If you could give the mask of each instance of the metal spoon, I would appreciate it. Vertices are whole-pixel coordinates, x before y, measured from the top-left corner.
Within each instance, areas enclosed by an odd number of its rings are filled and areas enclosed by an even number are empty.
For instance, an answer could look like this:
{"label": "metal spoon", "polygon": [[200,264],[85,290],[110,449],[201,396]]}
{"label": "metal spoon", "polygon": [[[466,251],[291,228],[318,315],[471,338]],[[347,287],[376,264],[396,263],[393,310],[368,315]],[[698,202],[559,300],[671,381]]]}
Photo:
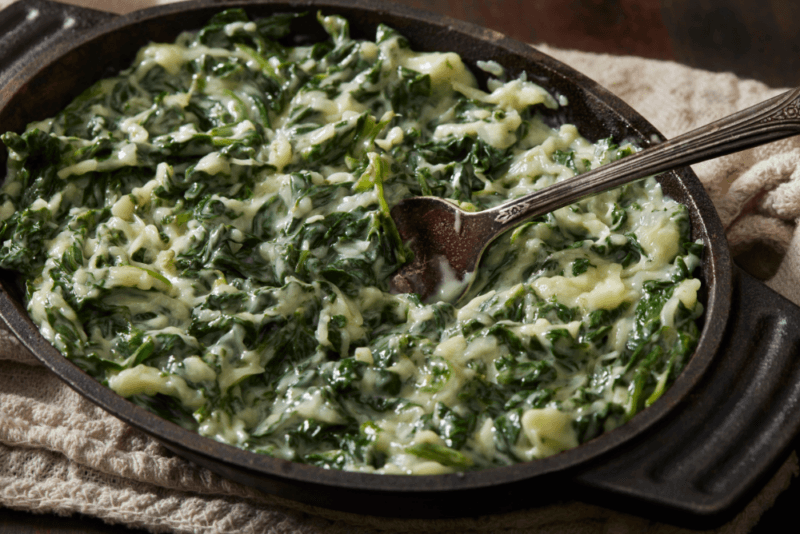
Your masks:
{"label": "metal spoon", "polygon": [[420,197],[405,199],[393,207],[391,215],[402,239],[414,254],[413,260],[394,273],[389,281],[392,293],[418,293],[423,301],[440,300],[455,302],[466,293],[472,282],[483,251],[499,235],[529,219],[566,206],[581,199],[648,176],[746,149],[800,133],[800,87],[673,139],[580,175],[481,212],[467,213],[449,202],[435,197]]}

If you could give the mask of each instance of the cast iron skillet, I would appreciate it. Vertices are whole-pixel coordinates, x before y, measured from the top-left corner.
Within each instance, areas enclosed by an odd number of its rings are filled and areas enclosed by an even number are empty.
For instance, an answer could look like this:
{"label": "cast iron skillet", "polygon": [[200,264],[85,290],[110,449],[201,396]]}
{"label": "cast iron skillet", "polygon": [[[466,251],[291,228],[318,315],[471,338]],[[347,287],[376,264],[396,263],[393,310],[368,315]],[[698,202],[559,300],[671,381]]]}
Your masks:
{"label": "cast iron skillet", "polygon": [[[792,331],[792,323],[800,324],[800,309],[737,269],[733,269],[720,220],[696,176],[687,167],[659,178],[666,192],[690,208],[693,236],[706,244],[702,274],[706,311],[700,345],[677,381],[660,400],[623,426],[570,451],[534,462],[462,474],[411,477],[337,472],[256,455],[199,436],[146,412],[106,389],[61,356],[38,333],[25,312],[20,292],[11,273],[1,274],[0,313],[9,326],[45,365],[81,394],[128,423],[148,433],[176,453],[226,477],[276,495],[322,507],[373,515],[432,517],[466,516],[530,507],[560,499],[578,499],[696,527],[717,524],[731,517],[760,489],[785,458],[800,427],[800,369],[794,360],[800,335]],[[377,23],[387,23],[406,35],[415,49],[456,51],[471,66],[478,60],[496,60],[514,76],[524,71],[556,96],[565,96],[570,104],[547,116],[548,121],[575,123],[584,136],[594,140],[612,135],[616,140],[631,139],[646,147],[662,136],[637,113],[588,78],[525,45],[473,25],[388,4],[365,0],[275,1],[201,1],[164,6],[119,17],[39,0],[22,0],[0,15],[0,130],[22,131],[28,122],[53,115],[91,83],[128,65],[137,50],[149,41],[172,41],[179,31],[198,28],[223,7],[245,7],[252,17],[287,11],[337,13],[348,17],[354,37],[373,38]],[[308,18],[296,23],[300,42],[321,37]]]}

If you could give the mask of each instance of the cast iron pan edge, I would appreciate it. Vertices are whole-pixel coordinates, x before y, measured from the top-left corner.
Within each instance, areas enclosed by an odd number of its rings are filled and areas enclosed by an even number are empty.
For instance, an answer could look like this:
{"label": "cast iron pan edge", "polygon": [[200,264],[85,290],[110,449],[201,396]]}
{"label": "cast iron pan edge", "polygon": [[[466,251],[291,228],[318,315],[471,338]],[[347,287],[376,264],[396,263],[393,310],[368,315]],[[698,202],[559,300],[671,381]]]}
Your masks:
{"label": "cast iron pan edge", "polygon": [[[259,456],[203,438],[160,419],[116,396],[64,359],[36,332],[8,283],[2,302],[3,318],[40,359],[79,392],[122,419],[147,432],[178,453],[225,476],[278,495],[326,507],[380,515],[453,516],[500,511],[574,495],[576,491],[591,501],[613,493],[633,500],[643,482],[653,481],[647,472],[642,479],[620,484],[618,478],[597,479],[604,462],[618,458],[620,449],[637,450],[637,445],[660,420],[680,418],[681,410],[716,355],[724,334],[730,305],[731,265],[722,228],[709,200],[695,176],[686,168],[662,179],[665,190],[689,206],[695,235],[704,239],[707,249],[703,275],[708,289],[706,326],[696,353],[679,380],[660,401],[626,425],[572,451],[532,463],[460,475],[416,477],[379,476],[336,472]],[[220,8],[243,4],[256,16],[272,11],[305,10],[345,14],[353,25],[373,26],[377,20],[386,21],[408,36],[417,49],[457,50],[470,63],[477,59],[494,59],[515,73],[525,70],[553,93],[566,95],[570,103],[561,119],[583,125],[586,118],[610,129],[617,139],[633,137],[645,145],[659,133],[640,116],[591,80],[526,46],[492,32],[468,24],[395,6],[373,2],[332,0],[327,2],[291,2],[274,3],[205,1],[164,6],[116,18],[76,39],[60,41],[18,70],[0,91],[0,123],[7,129],[21,130],[28,121],[52,115],[95,79],[130,62],[133,53],[155,33],[155,40],[172,40],[178,28],[196,27]],[[719,507],[693,511],[690,503],[652,491],[644,497],[650,505],[707,517],[720,514]],[[90,51],[93,44],[115,52],[113,62]],[[35,5],[50,9],[64,7],[41,0],[26,0],[19,5]],[[25,99],[26,93],[47,93],[46,99]],[[463,509],[465,497],[482,504]],[[753,488],[734,488],[737,496]],[[96,12],[86,12],[88,17],[99,18]],[[55,82],[62,86],[53,92]]]}
{"label": "cast iron pan edge", "polygon": [[[577,465],[610,449],[651,425],[679,399],[677,384],[663,401],[621,429],[574,451],[536,463],[456,476],[418,477],[384,477],[324,471],[316,468],[255,456],[190,434],[131,405],[112,394],[61,358],[52,356],[55,351],[42,341],[38,353],[51,353],[48,363],[55,361],[60,368],[55,370],[82,392],[120,417],[158,436],[163,442],[186,453],[193,450],[215,462],[220,458],[235,465],[255,469],[261,464],[278,464],[264,474],[269,478],[286,475],[307,484],[319,484],[350,488],[357,493],[364,490],[411,493],[416,496],[426,492],[461,492],[469,489],[490,488],[496,490],[499,484],[517,483]],[[418,28],[425,28],[426,49],[454,49],[445,42],[458,32],[467,45],[458,50],[465,58],[496,59],[513,71],[526,67],[531,56],[545,65],[545,74],[538,74],[544,84],[547,78],[578,79],[582,87],[574,88],[570,83],[553,92],[565,94],[574,104],[567,108],[594,117],[603,113],[613,119],[618,110],[604,108],[603,101],[612,101],[629,120],[622,124],[623,132],[616,132],[615,138],[635,137],[646,140],[657,133],[643,120],[595,84],[550,59],[535,53],[529,48],[482,29],[450,20],[427,20],[434,17],[403,10],[400,17],[390,14],[398,9],[393,6],[380,7],[378,17],[381,21],[394,16],[393,25],[413,40]],[[122,59],[112,69],[119,69],[143,42],[136,42],[140,29],[146,26],[149,39],[156,24],[157,40],[171,40],[177,26],[169,16],[178,14],[185,27],[190,9],[186,6],[170,5],[119,18],[89,34],[83,41],[89,43],[104,40],[104,48],[117,49],[124,45],[130,48],[116,55]],[[34,78],[22,90],[47,86],[47,80],[58,80],[62,85],[70,73],[79,72],[81,80],[96,78],[106,66],[93,55],[91,64],[87,65],[79,45],[71,43],[61,49],[54,47],[44,61],[51,61],[51,74]],[[344,13],[353,23],[360,17],[375,18],[374,4],[364,13],[358,9],[364,2],[334,2],[323,3],[332,12]],[[190,5],[192,13],[204,11],[203,19],[220,8],[220,2],[201,2]],[[60,92],[62,102],[55,104],[55,97],[44,104],[60,109],[78,90]],[[281,4],[279,10],[308,8],[309,2]],[[698,377],[704,369],[696,355],[692,360]],[[703,342],[707,345],[719,337],[706,335],[697,353],[702,354]],[[719,298],[716,290],[709,298],[709,313],[713,312],[713,304]],[[594,99],[594,109],[589,110],[575,106]],[[714,246],[704,226],[700,231],[713,251]],[[41,111],[42,102],[37,102],[37,116],[42,117],[52,113]],[[697,181],[687,172],[684,181],[697,186]],[[71,68],[69,63],[77,58],[83,68]],[[124,27],[124,43],[114,30]],[[713,355],[713,347],[706,351],[705,365]],[[18,116],[25,106],[10,106]],[[681,380],[686,390],[692,386],[689,380]],[[86,74],[87,67],[97,72],[97,76]],[[36,333],[28,334],[25,339],[37,339]],[[711,267],[712,279],[720,269]],[[714,289],[725,288],[728,284],[715,284]],[[72,82],[81,90],[86,83]],[[34,115],[27,113],[23,117],[28,120]],[[18,79],[27,79],[25,71]],[[581,123],[578,116],[570,121]],[[65,59],[58,59],[66,49]],[[701,187],[697,196],[704,197]],[[26,70],[37,70],[35,64]],[[687,196],[686,190],[676,196]],[[486,39],[492,41],[487,49]]]}

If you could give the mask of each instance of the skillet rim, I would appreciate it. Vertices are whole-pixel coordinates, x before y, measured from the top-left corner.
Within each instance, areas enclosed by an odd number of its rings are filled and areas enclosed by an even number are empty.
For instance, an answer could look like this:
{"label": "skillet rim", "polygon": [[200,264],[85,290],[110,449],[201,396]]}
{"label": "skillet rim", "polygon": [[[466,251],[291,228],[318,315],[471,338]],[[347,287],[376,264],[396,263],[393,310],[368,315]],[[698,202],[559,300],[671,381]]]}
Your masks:
{"label": "skillet rim", "polygon": [[[160,441],[242,469],[257,469],[260,475],[332,487],[346,487],[361,490],[401,492],[468,490],[524,481],[548,474],[574,469],[620,447],[651,427],[674,410],[708,369],[722,337],[730,308],[731,262],[721,224],[700,182],[688,167],[669,174],[664,187],[681,193],[692,217],[693,231],[706,242],[703,279],[710,288],[707,299],[706,319],[697,349],[679,377],[657,403],[643,411],[626,424],[576,448],[557,455],[527,463],[453,475],[378,475],[328,470],[262,456],[205,438],[158,417],[124,400],[66,360],[41,337],[7,290],[0,305],[3,317],[22,340],[40,360],[80,393],[124,421],[150,434]],[[589,98],[596,100],[621,119],[645,141],[661,134],[633,109],[592,80],[541,52],[492,31],[467,23],[397,5],[377,2],[335,0],[282,2],[264,1],[224,1],[202,0],[161,6],[118,17],[90,31],[57,54],[50,50],[42,54],[43,64],[28,64],[0,93],[0,118],[28,86],[28,82],[66,55],[91,44],[105,35],[178,14],[218,11],[227,7],[257,8],[262,5],[271,10],[323,8],[333,12],[356,10],[404,18],[411,23],[426,24],[468,41],[476,40],[494,47],[500,53],[530,61],[547,71],[552,78],[576,87]]]}

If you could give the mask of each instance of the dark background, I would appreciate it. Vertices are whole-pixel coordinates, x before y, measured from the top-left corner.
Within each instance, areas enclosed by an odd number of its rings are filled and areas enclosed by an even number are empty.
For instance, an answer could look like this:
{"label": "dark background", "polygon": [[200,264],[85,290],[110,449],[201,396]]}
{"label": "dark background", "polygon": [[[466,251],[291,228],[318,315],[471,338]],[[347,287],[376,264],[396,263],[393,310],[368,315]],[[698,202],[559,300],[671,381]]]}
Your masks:
{"label": "dark background", "polygon": [[[775,87],[800,86],[800,3],[793,0],[393,0],[397,3],[443,14],[487,27],[524,42],[549,44],[554,46],[579,50],[677,61],[687,65],[713,71],[731,71],[741,77],[756,79]],[[0,508],[0,534],[31,534],[35,533],[70,534],[126,533],[143,532],[108,525],[96,519],[79,517],[63,518],[53,515],[37,515]],[[800,504],[800,488],[795,484],[780,496],[774,508],[767,511],[753,533],[760,534],[784,531],[792,516],[796,503]],[[752,271],[759,267],[742,265]]]}
{"label": "dark background", "polygon": [[800,3],[793,0],[393,0],[398,3],[443,14],[494,29],[522,42],[535,43],[543,42],[554,46],[587,51],[640,56],[655,59],[674,60],[691,66],[714,71],[731,71],[742,77],[757,79],[775,87],[800,86]]}

